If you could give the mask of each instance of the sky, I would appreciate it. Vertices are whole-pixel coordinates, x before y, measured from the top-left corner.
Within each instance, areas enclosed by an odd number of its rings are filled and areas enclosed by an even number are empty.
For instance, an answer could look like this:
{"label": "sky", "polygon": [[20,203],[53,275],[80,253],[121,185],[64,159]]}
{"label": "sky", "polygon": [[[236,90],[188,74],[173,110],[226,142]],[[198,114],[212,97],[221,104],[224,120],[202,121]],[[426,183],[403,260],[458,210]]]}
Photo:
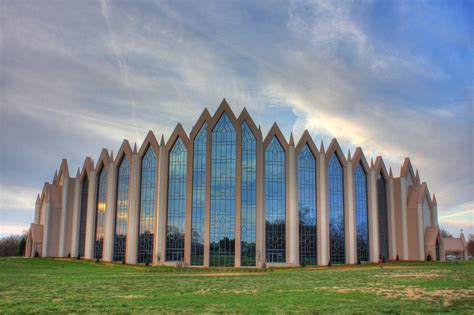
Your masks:
{"label": "sky", "polygon": [[35,200],[45,181],[51,181],[63,158],[67,158],[72,176],[87,156],[97,160],[103,146],[116,153],[123,139],[141,144],[149,130],[167,139],[179,121],[189,133],[204,107],[213,114],[224,96],[237,116],[245,106],[265,135],[276,120],[287,139],[293,133],[296,142],[306,128],[317,144],[323,141],[326,147],[332,138],[337,138],[345,153],[361,145],[367,159],[382,155],[386,164],[398,177],[403,159],[408,156],[431,192],[436,194],[440,224],[456,236],[463,228],[466,235],[474,232],[474,1],[105,1],[31,1],[0,1],[0,236],[21,232],[33,221]]}

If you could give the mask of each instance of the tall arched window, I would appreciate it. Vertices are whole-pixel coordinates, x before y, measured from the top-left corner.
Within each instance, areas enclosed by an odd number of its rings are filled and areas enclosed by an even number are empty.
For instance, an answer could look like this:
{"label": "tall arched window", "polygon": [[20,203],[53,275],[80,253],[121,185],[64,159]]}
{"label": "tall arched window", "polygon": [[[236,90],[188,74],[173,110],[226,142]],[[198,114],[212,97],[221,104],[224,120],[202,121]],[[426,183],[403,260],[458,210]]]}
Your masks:
{"label": "tall arched window", "polygon": [[166,247],[166,261],[183,261],[184,257],[184,234],[186,210],[186,181],[187,159],[187,151],[181,139],[178,138],[169,154],[168,197]]}
{"label": "tall arched window", "polygon": [[106,184],[107,172],[104,166],[100,171],[98,176],[97,191],[96,216],[96,225],[94,243],[94,257],[97,259],[102,259],[103,255],[103,244],[105,232],[104,230],[105,226],[106,199]]}
{"label": "tall arched window", "polygon": [[242,125],[242,169],[241,206],[241,266],[255,266],[256,262],[256,169],[257,165],[256,158],[256,141],[255,137],[247,123],[245,121]]}
{"label": "tall arched window", "polygon": [[223,113],[212,132],[211,178],[211,194],[210,217],[210,266],[233,266],[235,254],[235,219],[236,179],[236,131],[226,113]]}
{"label": "tall arched window", "polygon": [[377,180],[377,188],[378,210],[379,232],[379,249],[380,259],[389,259],[389,249],[388,226],[387,199],[387,194],[386,183],[382,173],[379,173]]}
{"label": "tall arched window", "polygon": [[85,238],[86,234],[87,216],[88,193],[89,183],[87,173],[86,173],[82,181],[81,186],[81,199],[80,222],[79,233],[78,256],[83,258],[85,250]]}
{"label": "tall arched window", "polygon": [[356,229],[357,251],[357,258],[358,262],[366,262],[370,260],[369,249],[369,236],[368,213],[367,186],[367,177],[363,166],[359,163],[355,169],[354,180],[355,197],[356,219]]}
{"label": "tall arched window", "polygon": [[329,212],[330,244],[330,259],[332,263],[345,263],[345,249],[344,210],[343,167],[336,153],[333,154],[328,166],[328,181],[329,203]]}
{"label": "tall arched window", "polygon": [[194,140],[193,147],[193,183],[192,206],[192,221],[191,244],[191,265],[203,266],[204,262],[204,236],[205,214],[206,181],[206,177],[207,137],[207,123],[204,123]]}
{"label": "tall arched window", "polygon": [[149,146],[141,161],[141,174],[140,197],[139,220],[138,251],[138,263],[151,263],[153,258],[154,238],[154,234],[153,230],[155,219],[156,195],[156,175],[157,158],[153,148]]}
{"label": "tall arched window", "polygon": [[316,160],[308,146],[309,145],[305,145],[298,157],[298,200],[299,222],[299,250],[300,264],[305,265],[317,265],[317,231],[316,188]]}
{"label": "tall arched window", "polygon": [[274,136],[265,152],[265,193],[266,199],[265,208],[266,230],[266,260],[270,263],[286,263],[286,193],[285,152],[277,138]]}
{"label": "tall arched window", "polygon": [[128,203],[129,187],[130,171],[129,162],[125,156],[122,160],[118,169],[117,184],[116,209],[115,222],[113,261],[122,261],[125,259],[126,251],[128,216]]}

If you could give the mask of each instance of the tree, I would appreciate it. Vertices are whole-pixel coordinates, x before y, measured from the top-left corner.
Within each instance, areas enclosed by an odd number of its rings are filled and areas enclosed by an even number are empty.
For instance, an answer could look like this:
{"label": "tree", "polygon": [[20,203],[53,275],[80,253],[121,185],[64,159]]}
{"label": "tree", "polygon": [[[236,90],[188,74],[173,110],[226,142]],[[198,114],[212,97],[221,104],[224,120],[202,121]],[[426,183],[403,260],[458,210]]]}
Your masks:
{"label": "tree", "polygon": [[[0,256],[11,256],[24,255],[24,249],[25,245],[24,242],[26,242],[26,234],[20,234],[16,235],[12,235],[4,237],[0,239]],[[21,254],[19,252],[20,248],[20,245],[23,246]],[[23,244],[21,244],[22,242],[23,240]]]}
{"label": "tree", "polygon": [[469,255],[474,256],[474,234],[470,234],[469,237],[469,239],[467,243],[468,249],[468,251]]}
{"label": "tree", "polygon": [[442,227],[440,227],[440,233],[443,238],[452,238],[453,236],[448,230]]}

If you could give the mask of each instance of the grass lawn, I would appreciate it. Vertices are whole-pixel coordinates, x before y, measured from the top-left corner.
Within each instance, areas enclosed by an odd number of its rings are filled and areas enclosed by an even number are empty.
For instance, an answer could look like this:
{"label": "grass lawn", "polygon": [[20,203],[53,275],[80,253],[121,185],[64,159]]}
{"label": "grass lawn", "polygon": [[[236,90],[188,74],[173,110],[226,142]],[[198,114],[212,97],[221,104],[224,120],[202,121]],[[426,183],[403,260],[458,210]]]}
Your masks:
{"label": "grass lawn", "polygon": [[179,269],[111,264],[72,260],[9,258],[0,258],[0,313],[9,312],[158,312],[325,312],[359,313],[374,312],[439,312],[474,313],[474,261],[457,263],[388,263],[381,265],[365,265],[322,268],[271,269],[267,271],[244,269]]}

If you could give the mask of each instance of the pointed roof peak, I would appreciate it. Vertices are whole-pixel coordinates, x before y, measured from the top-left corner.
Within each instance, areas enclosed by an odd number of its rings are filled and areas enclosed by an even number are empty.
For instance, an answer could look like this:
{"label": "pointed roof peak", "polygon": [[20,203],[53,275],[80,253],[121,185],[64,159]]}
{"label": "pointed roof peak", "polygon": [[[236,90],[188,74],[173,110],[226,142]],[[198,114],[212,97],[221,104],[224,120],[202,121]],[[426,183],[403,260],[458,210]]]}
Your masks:
{"label": "pointed roof peak", "polygon": [[389,172],[390,177],[393,177],[393,173],[392,168],[390,165]]}
{"label": "pointed roof peak", "polygon": [[290,136],[289,145],[291,146],[295,146],[293,137],[293,133],[291,132]]}
{"label": "pointed roof peak", "polygon": [[40,195],[38,192],[36,201],[37,203],[40,202]]}
{"label": "pointed roof peak", "polygon": [[418,183],[420,183],[420,177],[418,169],[416,169],[416,175],[415,176]]}
{"label": "pointed roof peak", "polygon": [[110,160],[113,161],[113,150],[111,150],[110,156]]}
{"label": "pointed roof peak", "polygon": [[133,152],[135,155],[138,151],[137,150],[137,143],[135,141],[134,145]]}
{"label": "pointed roof peak", "polygon": [[348,152],[348,156],[347,160],[350,161],[352,159],[351,156],[351,151],[349,147]]}
{"label": "pointed roof peak", "polygon": [[164,134],[162,133],[160,142],[160,146],[165,146]]}
{"label": "pointed roof peak", "polygon": [[321,140],[320,147],[320,153],[324,154],[325,152],[324,143],[323,145],[323,140]]}
{"label": "pointed roof peak", "polygon": [[374,164],[373,157],[371,157],[371,161],[370,166],[372,169],[374,166]]}
{"label": "pointed roof peak", "polygon": [[76,178],[78,178],[80,175],[80,167],[78,167],[77,170],[76,174]]}
{"label": "pointed roof peak", "polygon": [[433,192],[432,203],[435,205],[437,205],[437,202],[435,194]]}

